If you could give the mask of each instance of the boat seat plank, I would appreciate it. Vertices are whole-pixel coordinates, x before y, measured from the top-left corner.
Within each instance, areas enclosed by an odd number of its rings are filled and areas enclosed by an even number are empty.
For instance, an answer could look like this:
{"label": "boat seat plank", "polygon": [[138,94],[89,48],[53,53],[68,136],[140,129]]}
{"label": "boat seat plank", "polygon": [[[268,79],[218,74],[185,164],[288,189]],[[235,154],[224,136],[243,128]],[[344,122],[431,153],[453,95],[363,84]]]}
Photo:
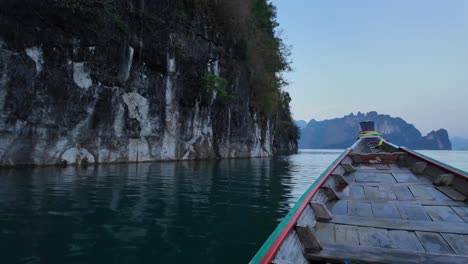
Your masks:
{"label": "boat seat plank", "polygon": [[454,200],[449,197],[436,188],[432,186],[433,187],[427,187],[427,190],[435,200],[440,200],[438,201],[447,200]]}
{"label": "boat seat plank", "polygon": [[451,208],[461,217],[466,221],[464,222],[468,222],[468,206],[452,206]]}
{"label": "boat seat plank", "polygon": [[468,223],[458,223],[442,224],[439,222],[420,221],[408,220],[386,219],[381,219],[355,216],[335,215],[333,219],[330,221],[331,223],[348,225],[361,226],[374,227],[379,228],[400,230],[415,231],[442,232],[449,233],[464,234],[468,234]]}
{"label": "boat seat plank", "polygon": [[466,222],[451,208],[447,206],[424,206],[424,207],[426,211],[433,220],[433,221],[446,222]]}
{"label": "boat seat plank", "polygon": [[330,204],[332,205],[330,207],[329,205],[330,211],[334,216],[339,215],[347,215],[348,213],[348,201],[344,200],[339,200],[334,203]]}
{"label": "boat seat plank", "polygon": [[425,248],[426,252],[439,253],[451,254],[455,253],[452,249],[442,237],[440,234],[431,232],[422,232],[416,231],[418,232],[415,232],[424,248]]}
{"label": "boat seat plank", "polygon": [[414,182],[420,182],[420,179],[410,172],[406,173],[400,173],[402,172],[395,173],[397,172],[392,172],[393,175],[397,182],[401,183]]}
{"label": "boat seat plank", "polygon": [[331,223],[327,223],[317,222],[317,223],[314,227],[318,240],[322,242],[335,242],[335,224]]}
{"label": "boat seat plank", "polygon": [[397,204],[397,208],[400,213],[402,219],[405,220],[427,221],[432,221],[431,219],[424,209],[424,207],[420,205],[414,204]]}
{"label": "boat seat plank", "polygon": [[398,187],[393,187],[393,190],[395,194],[397,199],[403,201],[415,200],[415,199],[412,193],[408,188],[407,186],[400,186]]}
{"label": "boat seat plank", "polygon": [[352,216],[356,216],[371,217],[373,216],[372,211],[371,203],[354,201],[349,201],[348,204],[348,214]]}
{"label": "boat seat plank", "polygon": [[397,249],[374,247],[357,246],[345,244],[333,243],[326,243],[321,251],[317,253],[312,253],[306,254],[306,258],[312,261],[331,260],[341,261],[354,259],[369,263],[404,263],[417,264],[421,263],[442,264],[450,263],[457,264],[463,264],[468,263],[468,256],[457,255],[453,254],[439,254],[424,252],[420,252]]}
{"label": "boat seat plank", "polygon": [[388,235],[391,241],[391,247],[393,248],[405,250],[416,251],[420,251],[424,252],[424,248],[422,246],[414,233],[415,232],[410,232],[403,230],[388,230]]}
{"label": "boat seat plank", "polygon": [[381,229],[369,227],[359,227],[358,229],[360,245],[363,246],[384,247],[390,248],[392,244],[390,237],[388,235],[388,231],[385,229]]}
{"label": "boat seat plank", "polygon": [[375,202],[371,203],[373,214],[375,218],[384,218],[397,219],[401,219],[401,217],[397,209],[394,204],[388,203],[384,203]]}
{"label": "boat seat plank", "polygon": [[446,240],[451,247],[457,254],[468,255],[468,235],[462,235],[454,234],[442,233],[443,238]]}
{"label": "boat seat plank", "polygon": [[388,164],[376,164],[375,166],[377,170],[390,170],[390,168]]}
{"label": "boat seat plank", "polygon": [[464,195],[458,192],[451,187],[447,186],[440,186],[435,188],[437,189],[453,200],[458,201],[463,201],[467,198]]}
{"label": "boat seat plank", "polygon": [[335,225],[335,238],[337,243],[344,243],[354,245],[359,245],[359,240],[358,229],[356,226],[342,225]]}
{"label": "boat seat plank", "polygon": [[364,188],[361,186],[350,186],[349,189],[349,197],[356,200],[362,200],[366,199],[364,191]]}
{"label": "boat seat plank", "polygon": [[463,202],[455,201],[445,201],[425,200],[415,200],[409,201],[389,200],[384,199],[374,200],[370,200],[364,199],[366,200],[360,200],[356,199],[347,198],[342,200],[354,201],[367,202],[372,202],[377,201],[382,203],[403,204],[427,205],[451,206],[457,206],[457,207],[467,205]]}
{"label": "boat seat plank", "polygon": [[396,183],[395,179],[391,173],[373,173],[355,172],[356,182],[366,182],[385,183]]}

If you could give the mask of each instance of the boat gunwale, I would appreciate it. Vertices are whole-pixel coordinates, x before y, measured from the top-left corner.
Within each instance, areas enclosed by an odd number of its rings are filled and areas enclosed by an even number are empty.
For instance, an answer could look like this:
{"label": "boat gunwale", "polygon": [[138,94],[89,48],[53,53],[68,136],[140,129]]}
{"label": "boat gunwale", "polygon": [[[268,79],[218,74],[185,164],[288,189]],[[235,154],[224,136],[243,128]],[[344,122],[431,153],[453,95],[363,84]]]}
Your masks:
{"label": "boat gunwale", "polygon": [[319,189],[332,173],[351,152],[354,148],[348,148],[341,153],[317,179],[311,185],[308,189],[301,197],[290,211],[277,226],[269,237],[264,243],[250,262],[251,263],[270,263],[274,258],[277,252],[288,235],[294,227],[307,206]]}
{"label": "boat gunwale", "polygon": [[462,170],[458,169],[454,167],[432,158],[411,149],[409,149],[405,147],[399,147],[399,149],[411,155],[424,161],[441,169],[449,172],[455,175],[455,176],[463,178],[464,180],[468,180],[468,173]]}

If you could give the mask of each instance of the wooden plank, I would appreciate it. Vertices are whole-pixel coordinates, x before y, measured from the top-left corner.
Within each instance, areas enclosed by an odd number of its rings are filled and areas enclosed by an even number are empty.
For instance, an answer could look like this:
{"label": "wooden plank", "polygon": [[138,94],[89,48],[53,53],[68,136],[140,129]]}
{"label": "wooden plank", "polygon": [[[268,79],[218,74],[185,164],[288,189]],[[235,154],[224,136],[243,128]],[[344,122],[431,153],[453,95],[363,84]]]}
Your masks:
{"label": "wooden plank", "polygon": [[449,234],[445,233],[441,233],[441,234],[455,252],[455,253],[464,255],[468,255],[468,235]]}
{"label": "wooden plank", "polygon": [[405,173],[397,172],[399,173],[393,172],[392,173],[397,182],[401,183],[414,182],[420,182],[420,179],[411,173],[412,172]]}
{"label": "wooden plank", "polygon": [[451,208],[447,206],[424,206],[424,208],[429,215],[433,220],[433,221],[444,222],[452,222],[450,223],[464,222],[464,220]]}
{"label": "wooden plank", "polygon": [[395,179],[391,173],[373,173],[355,172],[356,182],[364,182],[383,183],[396,183]]}
{"label": "wooden plank", "polygon": [[458,201],[463,201],[467,198],[464,195],[458,192],[451,187],[447,186],[440,186],[435,188],[437,189],[453,200]]}
{"label": "wooden plank", "polygon": [[431,219],[424,209],[425,208],[420,205],[414,204],[397,204],[397,208],[399,211],[402,219],[405,220],[428,221],[432,221]]}
{"label": "wooden plank", "polygon": [[416,186],[409,186],[409,188],[415,199],[420,200],[432,200],[434,199],[430,193],[429,194],[426,187]]}
{"label": "wooden plank", "polygon": [[447,197],[447,196],[437,189],[431,186],[432,187],[427,187],[426,190],[435,200],[452,200],[451,198]]}
{"label": "wooden plank", "polygon": [[427,167],[427,163],[425,162],[416,162],[412,165],[411,170],[412,172],[416,174],[422,174],[423,172],[426,168]]}
{"label": "wooden plank", "polygon": [[358,231],[356,226],[342,225],[335,225],[335,238],[337,243],[342,243],[354,245],[359,245],[359,238]]}
{"label": "wooden plank", "polygon": [[360,245],[365,246],[381,247],[390,248],[392,243],[387,231],[388,230],[375,228],[367,227],[360,227],[358,228],[360,243]]}
{"label": "wooden plank", "polygon": [[414,233],[403,230],[389,230],[388,233],[388,237],[390,238],[391,242],[391,247],[393,248],[414,251],[424,251],[424,250],[418,239],[416,237]]}
{"label": "wooden plank", "polygon": [[454,189],[466,196],[468,197],[468,179],[460,177],[455,177],[451,185]]}
{"label": "wooden plank", "polygon": [[335,224],[331,223],[327,223],[317,222],[317,223],[314,227],[315,232],[317,237],[319,241],[326,242],[335,242]]}
{"label": "wooden plank", "polygon": [[280,247],[272,263],[284,264],[287,263],[289,264],[294,263],[301,263],[303,264],[308,263],[303,254],[303,247],[298,237],[297,232],[291,231],[286,237],[284,241]]}
{"label": "wooden plank", "polygon": [[[378,202],[382,202],[396,204],[410,204],[425,205],[429,205],[450,206],[464,206],[467,205],[463,202],[448,200],[443,201],[429,200],[417,200],[407,201],[391,200],[379,199]],[[350,198],[347,198],[342,200],[352,201],[369,202],[373,202],[377,200],[367,200],[369,199],[363,200],[355,200]]]}
{"label": "wooden plank", "polygon": [[436,176],[433,181],[433,184],[439,186],[447,186],[451,184],[453,182],[454,176],[453,174],[441,174],[437,176]]}
{"label": "wooden plank", "polygon": [[449,263],[454,264],[463,264],[468,263],[468,256],[457,255],[453,254],[443,254],[411,251],[396,249],[373,247],[358,246],[335,243],[326,243],[321,251],[317,253],[309,253],[305,255],[308,260],[315,261],[337,261],[342,262],[346,260],[354,260],[358,262],[375,263],[399,263],[418,264],[422,263],[441,264],[445,264]]}
{"label": "wooden plank", "polygon": [[432,187],[434,186],[430,183],[419,182],[409,183],[386,183],[368,182],[355,182],[357,183],[353,183],[353,185],[358,186],[374,186],[377,184],[384,184],[385,186],[392,187],[400,187],[407,186],[405,187],[413,186]]}
{"label": "wooden plank", "polygon": [[442,238],[440,234],[431,232],[417,232],[419,231],[415,232],[426,251],[427,252],[437,253],[450,254],[454,253],[454,252],[444,239]]}
{"label": "wooden plank", "polygon": [[375,166],[377,170],[389,170],[390,168],[388,164],[376,164]]}
{"label": "wooden plank", "polygon": [[396,200],[396,196],[391,187],[384,185],[380,185],[379,187],[380,195],[379,199],[384,200]]}
{"label": "wooden plank", "polygon": [[373,202],[374,203],[371,203],[374,217],[379,218],[399,219],[401,219],[400,215],[397,209],[394,204]]}
{"label": "wooden plank", "polygon": [[354,201],[349,201],[348,204],[348,214],[352,216],[361,216],[372,217],[372,210],[371,205],[370,203]]}
{"label": "wooden plank", "polygon": [[338,200],[330,206],[331,210],[330,210],[333,215],[347,215],[348,213],[348,201],[342,200]]}
{"label": "wooden plank", "polygon": [[419,231],[440,232],[462,234],[468,234],[468,223],[454,223],[446,224],[438,222],[421,221],[407,220],[385,219],[379,219],[366,217],[339,215],[335,215],[333,219],[329,222],[337,224],[345,224],[349,225],[362,226],[390,229],[413,231]]}
{"label": "wooden plank", "polygon": [[375,200],[381,198],[380,191],[378,186],[365,186],[364,189],[365,194],[367,199],[371,200]]}
{"label": "wooden plank", "polygon": [[317,219],[318,220],[322,221],[331,220],[333,217],[332,213],[331,213],[325,205],[326,204],[314,202],[310,202],[310,204],[314,212]]}
{"label": "wooden plank", "polygon": [[349,189],[349,197],[356,200],[362,200],[366,199],[363,187],[359,186],[350,186]]}
{"label": "wooden plank", "polygon": [[400,187],[394,187],[392,188],[398,200],[404,201],[415,200],[414,196],[408,188],[407,186],[402,186]]}
{"label": "wooden plank", "polygon": [[355,171],[356,170],[351,163],[341,163],[341,167],[342,165],[346,173],[350,173]]}
{"label": "wooden plank", "polygon": [[466,221],[464,222],[468,222],[468,205],[464,206],[452,206],[451,208],[461,217]]}
{"label": "wooden plank", "polygon": [[311,253],[321,251],[322,247],[315,235],[315,232],[308,227],[304,227],[296,226],[295,230],[298,236],[300,241],[303,246],[306,253]]}

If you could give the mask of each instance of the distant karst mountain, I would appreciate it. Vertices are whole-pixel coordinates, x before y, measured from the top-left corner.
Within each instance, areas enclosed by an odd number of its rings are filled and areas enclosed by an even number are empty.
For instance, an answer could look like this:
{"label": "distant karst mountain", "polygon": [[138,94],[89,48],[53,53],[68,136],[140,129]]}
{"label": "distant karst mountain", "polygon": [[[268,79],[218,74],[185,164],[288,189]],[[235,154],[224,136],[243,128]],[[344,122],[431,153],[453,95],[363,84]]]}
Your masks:
{"label": "distant karst mountain", "polygon": [[375,111],[365,114],[361,113],[348,115],[344,117],[321,121],[311,120],[306,126],[301,129],[301,137],[299,141],[299,148],[314,148],[337,149],[347,148],[353,144],[360,129],[359,124],[360,121],[371,120],[375,122],[377,130],[387,139],[391,142],[401,146],[405,146],[414,149],[443,150],[451,150],[452,146],[448,136],[448,132],[444,129],[430,132],[427,136],[422,136],[421,132],[413,125],[408,123],[399,117],[392,117],[388,115],[379,114]]}
{"label": "distant karst mountain", "polygon": [[307,124],[307,122],[303,120],[297,120],[295,121],[294,121],[297,127],[300,127],[298,128],[303,129]]}

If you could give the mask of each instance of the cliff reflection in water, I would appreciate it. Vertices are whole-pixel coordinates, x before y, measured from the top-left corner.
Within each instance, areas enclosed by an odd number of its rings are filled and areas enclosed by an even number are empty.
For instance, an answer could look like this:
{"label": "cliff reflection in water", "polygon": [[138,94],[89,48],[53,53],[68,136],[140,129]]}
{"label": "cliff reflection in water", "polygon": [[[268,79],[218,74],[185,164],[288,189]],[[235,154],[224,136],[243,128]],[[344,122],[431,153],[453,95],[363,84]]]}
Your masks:
{"label": "cliff reflection in water", "polygon": [[309,184],[311,179],[320,173],[320,169],[308,170],[310,156],[305,153],[289,157],[211,161],[172,162],[137,164],[104,165],[85,169],[72,167],[62,168],[49,167],[45,168],[0,170],[0,246],[2,250],[4,263],[68,263],[72,262],[103,263],[245,263],[250,259]]}

